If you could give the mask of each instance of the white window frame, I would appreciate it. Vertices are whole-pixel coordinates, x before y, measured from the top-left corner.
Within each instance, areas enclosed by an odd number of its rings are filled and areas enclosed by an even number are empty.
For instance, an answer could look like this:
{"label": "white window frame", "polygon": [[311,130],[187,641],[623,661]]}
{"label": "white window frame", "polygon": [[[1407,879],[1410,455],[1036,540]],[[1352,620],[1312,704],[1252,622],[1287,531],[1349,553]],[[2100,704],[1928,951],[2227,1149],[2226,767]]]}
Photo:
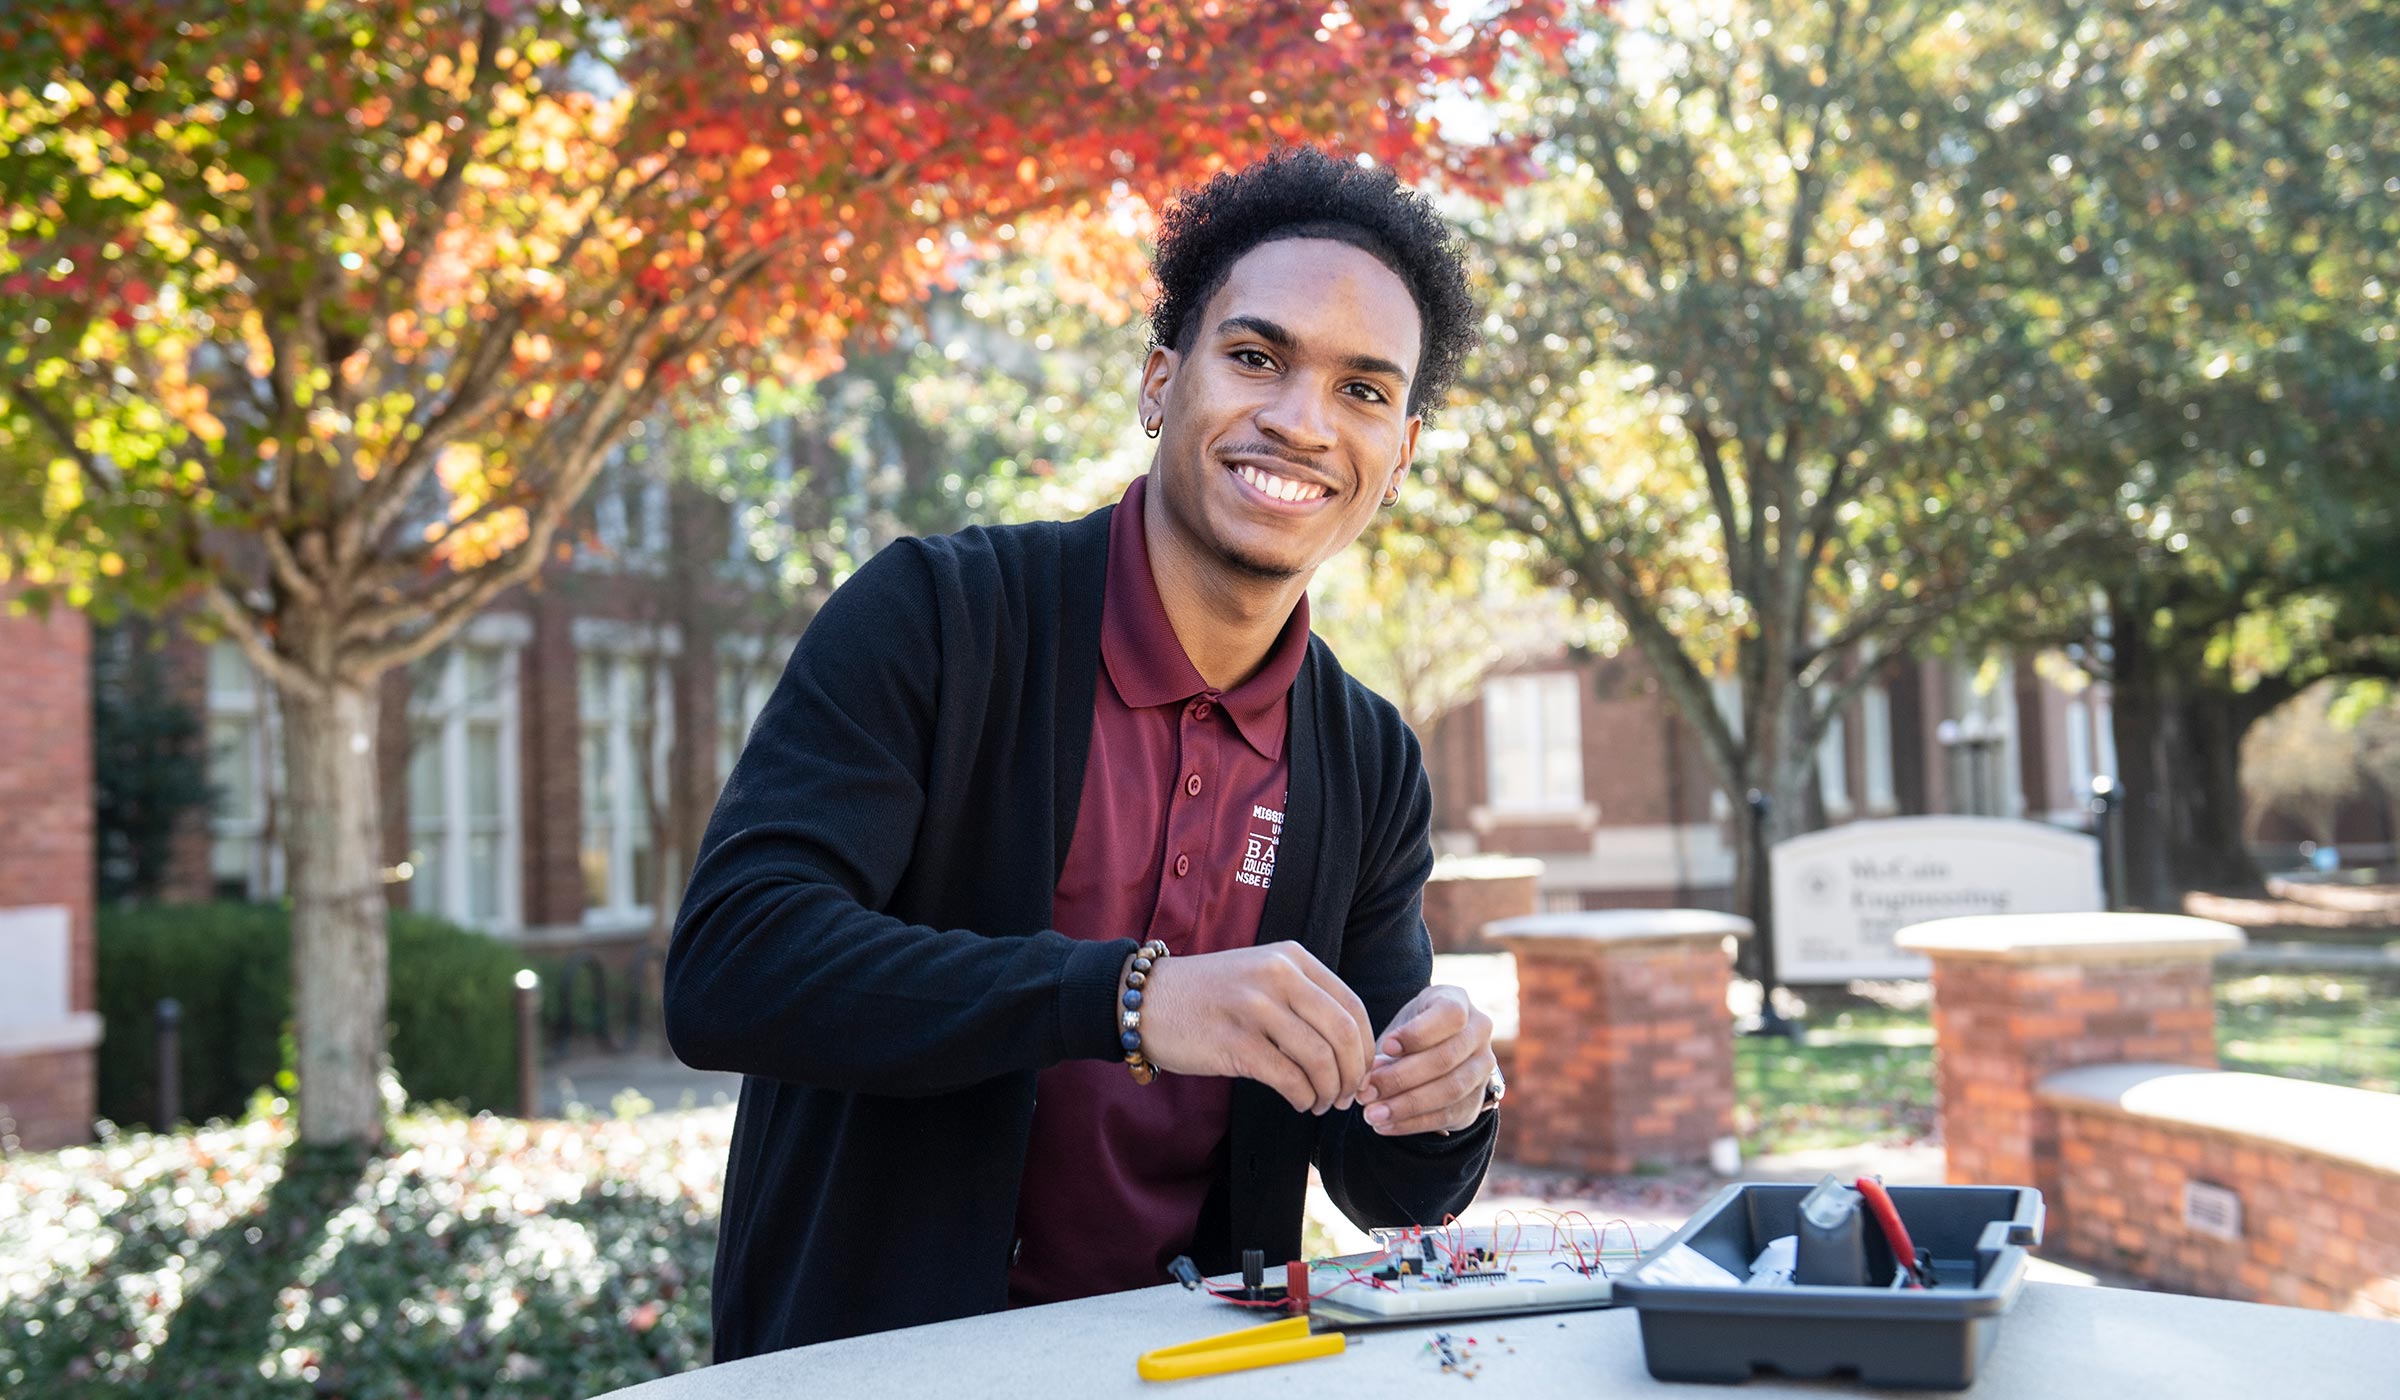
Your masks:
{"label": "white window frame", "polygon": [[771,650],[761,638],[751,637],[724,638],[719,645],[715,703],[717,716],[717,777],[721,786],[728,778],[758,718],[779,681],[781,671],[792,647],[788,644]]}
{"label": "white window frame", "polygon": [[1828,817],[1840,818],[1849,816],[1853,810],[1848,779],[1848,721],[1846,713],[1836,712],[1830,718],[1817,749],[1816,757],[1821,797]]}
{"label": "white window frame", "polygon": [[1870,813],[1884,815],[1898,811],[1893,754],[1893,733],[1890,692],[1887,686],[1879,683],[1866,688],[1861,695],[1861,717],[1865,806]]}
{"label": "white window frame", "polygon": [[[1582,677],[1574,671],[1539,671],[1489,678],[1483,686],[1486,808],[1495,816],[1580,818],[1586,807],[1580,733]],[[1530,793],[1509,792],[1500,778],[1508,756],[1532,755]],[[1530,742],[1515,742],[1511,736],[1520,731],[1531,733]],[[1556,715],[1564,712],[1564,733],[1557,732]]]}
{"label": "white window frame", "polygon": [[[606,930],[648,926],[654,915],[653,906],[634,901],[634,835],[637,823],[647,819],[633,777],[634,685],[627,682],[647,663],[650,677],[650,751],[646,757],[654,791],[664,794],[669,778],[667,763],[675,721],[670,658],[681,653],[678,628],[646,626],[593,618],[578,618],[570,625],[577,654],[577,753],[580,774],[585,727],[592,725],[595,708],[604,734],[605,760],[613,777],[608,829],[608,869],[604,901],[593,904],[587,875],[582,885],[585,901],[581,922],[587,928]],[[610,694],[596,703],[583,694],[585,656],[609,660]],[[582,793],[578,803],[578,866],[592,843],[590,794]],[[654,843],[662,834],[650,832]]]}
{"label": "white window frame", "polygon": [[[530,619],[503,613],[477,618],[450,644],[435,653],[437,674],[432,695],[409,695],[411,727],[436,726],[422,741],[438,745],[444,811],[431,814],[416,810],[414,783],[410,784],[409,836],[412,862],[420,857],[427,839],[439,840],[440,890],[411,884],[412,907],[488,933],[512,935],[523,931],[521,753],[521,651],[533,638]],[[498,814],[495,818],[477,818],[467,811],[471,766],[468,727],[477,721],[498,723]],[[473,909],[468,852],[477,833],[497,836],[496,910],[489,920]],[[467,654],[474,650],[497,656],[497,695],[481,699],[467,694]]]}
{"label": "white window frame", "polygon": [[2090,797],[2092,780],[2095,776],[2091,709],[2082,696],[2070,696],[2064,707],[2064,736],[2069,786],[2070,805],[2078,805]]}
{"label": "white window frame", "polygon": [[[580,567],[655,573],[663,569],[671,545],[669,484],[662,478],[639,470],[620,449],[591,485],[593,536],[600,547],[597,551],[578,549],[573,557]],[[628,516],[627,502],[638,493],[641,517],[638,524]]]}
{"label": "white window frame", "polygon": [[[218,843],[247,842],[251,850],[243,873],[245,897],[253,901],[279,897],[286,888],[285,856],[281,840],[268,841],[267,811],[281,809],[285,796],[279,696],[232,640],[212,640],[206,670],[206,766],[211,787],[223,786],[216,735],[220,721],[237,721],[243,726],[242,751],[235,759],[249,769],[251,790],[260,796],[258,813],[231,817],[212,807],[209,818],[211,839],[210,878],[212,896],[218,885]],[[226,659],[238,667],[247,684],[238,687],[219,686],[219,661]]]}

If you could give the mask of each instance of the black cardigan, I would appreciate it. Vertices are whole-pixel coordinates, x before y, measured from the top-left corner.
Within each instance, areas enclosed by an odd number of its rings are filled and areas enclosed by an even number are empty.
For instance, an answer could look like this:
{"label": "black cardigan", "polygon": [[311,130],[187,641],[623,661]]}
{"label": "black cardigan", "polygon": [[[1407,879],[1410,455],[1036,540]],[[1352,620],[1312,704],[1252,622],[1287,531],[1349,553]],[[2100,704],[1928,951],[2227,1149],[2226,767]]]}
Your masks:
{"label": "black cardigan", "polygon": [[[1117,1058],[1114,983],[1134,940],[1082,941],[1050,929],[1053,891],[1071,839],[1089,744],[1111,507],[1079,521],[986,529],[894,543],[838,590],[810,625],[753,730],[704,834],[667,957],[665,1026],[685,1063],[745,1074],[730,1154],[713,1284],[717,1360],[1004,1308],[1017,1196],[1040,1069],[1068,1058]],[[1258,938],[1297,940],[1354,988],[1380,1029],[1430,978],[1420,894],[1430,868],[1430,795],[1416,739],[1391,706],[1348,677],[1314,637],[1292,693],[1286,827]],[[1194,1258],[1217,1273],[1257,1246],[1274,1265],[1299,1254],[1306,1168],[1313,1158],[1336,1204],[1362,1226],[1437,1222],[1472,1199],[1490,1159],[1494,1115],[1456,1136],[1381,1137],[1353,1109],[1312,1118],[1255,1081],[1236,1082],[1225,1161],[1201,1221]]]}

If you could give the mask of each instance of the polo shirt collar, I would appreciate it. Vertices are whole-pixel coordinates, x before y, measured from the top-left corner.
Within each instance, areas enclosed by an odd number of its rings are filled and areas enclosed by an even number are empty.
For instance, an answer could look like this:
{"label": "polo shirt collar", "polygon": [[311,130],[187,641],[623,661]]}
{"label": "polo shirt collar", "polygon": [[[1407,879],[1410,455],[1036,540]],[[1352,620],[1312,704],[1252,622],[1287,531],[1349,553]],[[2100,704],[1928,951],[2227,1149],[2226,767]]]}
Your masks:
{"label": "polo shirt collar", "polygon": [[1263,758],[1280,760],[1288,721],[1288,697],[1307,653],[1311,609],[1303,594],[1259,670],[1242,684],[1221,695],[1211,690],[1184,650],[1167,615],[1150,564],[1142,513],[1147,477],[1135,479],[1112,514],[1103,600],[1101,655],[1112,683],[1128,707],[1141,708],[1177,704],[1206,694],[1222,705],[1243,737]]}

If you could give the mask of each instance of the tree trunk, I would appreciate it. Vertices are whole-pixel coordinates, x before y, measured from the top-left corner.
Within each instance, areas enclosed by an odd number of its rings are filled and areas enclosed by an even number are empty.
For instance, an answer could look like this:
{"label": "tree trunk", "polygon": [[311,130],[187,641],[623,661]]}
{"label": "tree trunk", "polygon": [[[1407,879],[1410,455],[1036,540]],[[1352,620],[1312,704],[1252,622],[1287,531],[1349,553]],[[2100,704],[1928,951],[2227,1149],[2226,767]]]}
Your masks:
{"label": "tree trunk", "polygon": [[286,839],[294,944],[294,1009],[298,1058],[300,1137],[305,1143],[377,1145],[383,1138],[384,1118],[379,1082],[387,1005],[388,967],[376,748],[379,697],[376,685],[329,681],[322,694],[283,692],[288,821]]}
{"label": "tree trunk", "polygon": [[2152,643],[2146,610],[2118,594],[2110,597],[2113,664],[2111,669],[2112,723],[2122,792],[2117,814],[2127,889],[2117,893],[2120,903],[2131,909],[2167,909],[2171,903],[2172,882],[2168,858],[2169,811],[2165,768],[2159,756],[2165,706],[2160,659]]}
{"label": "tree trunk", "polygon": [[1741,790],[1732,793],[1737,836],[1733,912],[1752,921],[1755,932],[1744,950],[1745,972],[1770,990],[1781,982],[1773,944],[1774,915],[1771,874],[1772,850],[1776,845],[1809,829],[1807,803],[1814,766],[1813,751],[1803,742],[1805,694],[1795,686],[1783,686],[1770,699],[1775,717],[1763,743],[1758,742],[1759,727],[1751,727],[1741,755],[1745,760]]}
{"label": "tree trunk", "polygon": [[2245,842],[2240,767],[2241,740],[2261,710],[2246,696],[2203,683],[2185,690],[2177,701],[2176,793],[2180,810],[2174,864],[2180,888],[2206,888],[2229,893],[2263,893],[2263,877]]}

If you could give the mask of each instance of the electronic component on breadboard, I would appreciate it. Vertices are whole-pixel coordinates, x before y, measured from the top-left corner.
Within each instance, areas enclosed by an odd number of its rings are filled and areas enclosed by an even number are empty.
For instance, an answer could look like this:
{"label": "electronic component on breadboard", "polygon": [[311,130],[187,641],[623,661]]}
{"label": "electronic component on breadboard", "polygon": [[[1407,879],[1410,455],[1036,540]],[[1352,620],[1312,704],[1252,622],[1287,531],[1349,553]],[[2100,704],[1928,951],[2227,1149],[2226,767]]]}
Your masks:
{"label": "electronic component on breadboard", "polygon": [[1626,1223],[1564,1225],[1551,1221],[1519,1221],[1487,1227],[1452,1226],[1377,1231],[1378,1252],[1364,1259],[1316,1262],[1308,1267],[1310,1295],[1346,1310],[1379,1317],[1436,1316],[1461,1310],[1540,1309],[1606,1303],[1611,1297],[1610,1273],[1631,1267],[1664,1232],[1652,1226],[1653,1238],[1645,1241]]}

